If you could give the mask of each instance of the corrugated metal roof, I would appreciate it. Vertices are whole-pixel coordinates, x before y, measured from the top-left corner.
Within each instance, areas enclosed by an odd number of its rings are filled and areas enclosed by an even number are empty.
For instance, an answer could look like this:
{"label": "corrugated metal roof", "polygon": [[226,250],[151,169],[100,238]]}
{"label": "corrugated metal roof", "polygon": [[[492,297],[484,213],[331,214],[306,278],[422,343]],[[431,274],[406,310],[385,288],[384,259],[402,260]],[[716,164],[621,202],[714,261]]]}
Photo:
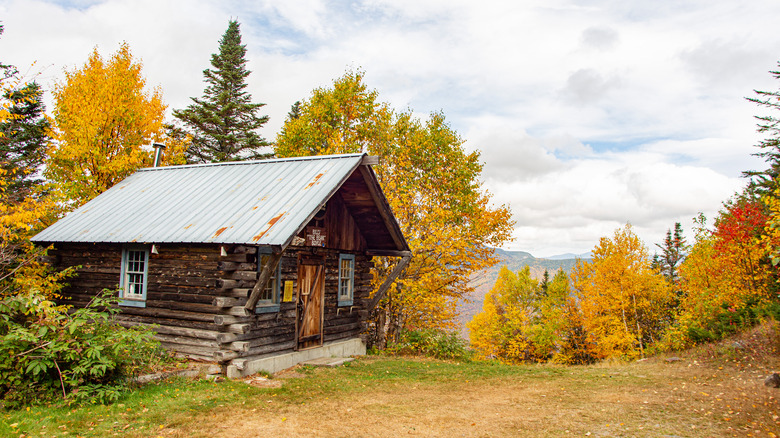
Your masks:
{"label": "corrugated metal roof", "polygon": [[284,245],[306,223],[309,218],[342,184],[361,162],[363,154],[341,155],[164,167],[141,169],[32,238],[36,242],[86,242],[211,243],[267,245]]}

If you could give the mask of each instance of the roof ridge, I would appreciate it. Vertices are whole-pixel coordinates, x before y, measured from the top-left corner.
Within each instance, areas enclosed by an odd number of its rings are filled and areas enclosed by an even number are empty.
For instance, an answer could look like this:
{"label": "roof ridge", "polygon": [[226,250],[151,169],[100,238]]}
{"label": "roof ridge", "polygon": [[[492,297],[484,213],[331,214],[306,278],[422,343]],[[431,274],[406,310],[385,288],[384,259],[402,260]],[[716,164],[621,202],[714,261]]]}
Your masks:
{"label": "roof ridge", "polygon": [[292,161],[323,160],[327,160],[347,158],[353,158],[359,156],[368,155],[365,153],[354,153],[350,154],[321,155],[277,158],[242,161],[232,161],[212,163],[192,164],[165,166],[149,167],[138,169],[137,172],[148,171],[157,171],[169,169],[198,168],[203,167],[213,167],[239,165],[246,165],[263,164],[285,162]]}

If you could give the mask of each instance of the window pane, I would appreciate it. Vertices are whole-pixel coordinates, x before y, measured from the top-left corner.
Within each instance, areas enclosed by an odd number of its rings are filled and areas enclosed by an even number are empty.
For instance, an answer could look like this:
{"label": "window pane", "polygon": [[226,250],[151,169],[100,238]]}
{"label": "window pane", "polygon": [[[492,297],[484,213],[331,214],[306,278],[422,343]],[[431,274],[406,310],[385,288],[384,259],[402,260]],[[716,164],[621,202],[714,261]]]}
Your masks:
{"label": "window pane", "polygon": [[127,250],[126,256],[125,273],[124,279],[125,281],[125,298],[144,299],[145,279],[145,271],[146,252],[143,250]]}
{"label": "window pane", "polygon": [[354,257],[343,255],[340,257],[339,270],[339,288],[338,292],[340,301],[348,301],[353,298],[354,276]]}

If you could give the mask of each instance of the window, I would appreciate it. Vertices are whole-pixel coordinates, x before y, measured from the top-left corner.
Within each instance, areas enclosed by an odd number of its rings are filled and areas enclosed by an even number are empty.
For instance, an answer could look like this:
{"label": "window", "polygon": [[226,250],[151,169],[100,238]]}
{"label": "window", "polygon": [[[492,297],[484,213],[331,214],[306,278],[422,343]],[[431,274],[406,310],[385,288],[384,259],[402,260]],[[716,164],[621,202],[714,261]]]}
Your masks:
{"label": "window", "polygon": [[354,282],[355,256],[351,254],[340,254],[339,261],[339,269],[338,304],[340,306],[350,306],[353,304],[354,290]]}
{"label": "window", "polygon": [[136,307],[146,307],[148,267],[149,252],[148,248],[141,246],[130,246],[123,248],[121,266],[120,291],[120,305]]}
{"label": "window", "polygon": [[[256,308],[256,313],[260,313],[275,312],[279,310],[280,295],[281,287],[281,258],[266,286],[261,292]],[[259,273],[261,272],[263,267],[271,256],[271,253],[261,253],[258,254],[258,261],[257,268]]]}

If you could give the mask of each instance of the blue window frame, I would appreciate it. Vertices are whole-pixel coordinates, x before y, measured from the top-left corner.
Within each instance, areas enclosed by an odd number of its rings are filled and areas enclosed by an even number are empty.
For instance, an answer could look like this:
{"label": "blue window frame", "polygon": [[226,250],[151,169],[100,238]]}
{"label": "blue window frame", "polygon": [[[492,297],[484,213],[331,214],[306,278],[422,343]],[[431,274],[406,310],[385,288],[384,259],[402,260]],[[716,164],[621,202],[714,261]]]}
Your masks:
{"label": "blue window frame", "polygon": [[354,287],[355,257],[353,254],[340,254],[339,259],[339,271],[338,294],[338,306],[349,306],[353,305],[354,293]]}
{"label": "blue window frame", "polygon": [[[275,270],[261,294],[255,309],[256,313],[261,313],[278,312],[281,293],[281,258]],[[270,251],[261,248],[258,253],[257,268],[259,273],[267,262],[271,255]]]}
{"label": "blue window frame", "polygon": [[148,270],[149,252],[149,247],[138,245],[128,245],[123,248],[121,263],[120,290],[120,305],[135,307],[146,307]]}

